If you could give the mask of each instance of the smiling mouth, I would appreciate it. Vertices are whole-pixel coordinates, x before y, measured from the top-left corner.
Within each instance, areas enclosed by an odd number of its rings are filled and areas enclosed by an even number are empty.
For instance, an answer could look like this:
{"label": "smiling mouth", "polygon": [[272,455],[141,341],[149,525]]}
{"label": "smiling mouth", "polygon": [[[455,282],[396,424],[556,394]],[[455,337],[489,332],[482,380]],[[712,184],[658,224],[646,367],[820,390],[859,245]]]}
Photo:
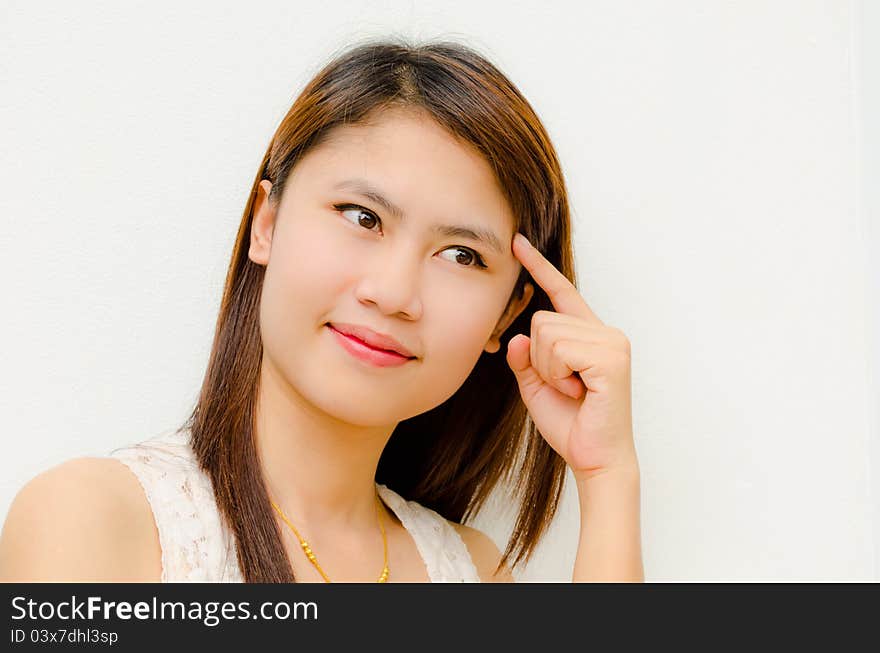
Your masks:
{"label": "smiling mouth", "polygon": [[405,356],[396,351],[373,347],[355,336],[343,333],[328,322],[325,326],[333,333],[339,343],[351,354],[357,358],[376,366],[383,367],[396,367],[417,358]]}

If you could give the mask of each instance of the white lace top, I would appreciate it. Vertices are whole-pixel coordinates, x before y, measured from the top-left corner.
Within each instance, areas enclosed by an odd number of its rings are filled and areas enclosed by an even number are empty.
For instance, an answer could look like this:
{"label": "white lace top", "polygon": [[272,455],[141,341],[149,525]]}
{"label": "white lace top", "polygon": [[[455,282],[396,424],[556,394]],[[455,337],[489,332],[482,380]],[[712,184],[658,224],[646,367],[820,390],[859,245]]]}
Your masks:
{"label": "white lace top", "polygon": [[[108,455],[123,462],[138,477],[150,504],[157,527],[162,554],[162,569],[161,582],[244,582],[237,560],[235,538],[220,517],[209,477],[199,467],[189,443],[189,431],[167,431],[145,441],[112,450]],[[384,485],[377,483],[377,489],[382,500],[396,515],[413,538],[426,567],[431,582],[481,582],[464,541],[448,521],[436,512],[413,501],[408,501]]]}

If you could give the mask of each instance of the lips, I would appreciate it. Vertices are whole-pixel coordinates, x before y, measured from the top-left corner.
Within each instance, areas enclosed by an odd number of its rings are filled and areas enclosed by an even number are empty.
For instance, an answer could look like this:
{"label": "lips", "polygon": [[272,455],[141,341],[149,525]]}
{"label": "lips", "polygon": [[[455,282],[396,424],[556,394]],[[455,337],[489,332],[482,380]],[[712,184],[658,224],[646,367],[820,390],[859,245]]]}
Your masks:
{"label": "lips", "polygon": [[334,322],[327,325],[345,335],[356,338],[372,348],[381,351],[388,351],[396,353],[407,358],[415,358],[414,354],[397,340],[390,335],[377,332],[365,326],[348,323],[344,323]]}

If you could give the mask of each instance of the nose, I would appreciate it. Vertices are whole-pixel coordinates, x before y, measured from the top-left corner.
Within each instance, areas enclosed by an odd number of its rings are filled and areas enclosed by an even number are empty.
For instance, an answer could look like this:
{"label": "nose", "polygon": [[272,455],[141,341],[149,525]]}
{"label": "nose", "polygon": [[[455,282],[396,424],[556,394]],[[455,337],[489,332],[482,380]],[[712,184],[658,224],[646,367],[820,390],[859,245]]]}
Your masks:
{"label": "nose", "polygon": [[401,241],[397,245],[378,248],[375,256],[371,259],[367,272],[362,275],[356,289],[356,298],[363,303],[372,303],[387,315],[402,314],[409,319],[419,319],[423,307],[419,294],[420,260],[415,253],[416,248],[410,246]]}

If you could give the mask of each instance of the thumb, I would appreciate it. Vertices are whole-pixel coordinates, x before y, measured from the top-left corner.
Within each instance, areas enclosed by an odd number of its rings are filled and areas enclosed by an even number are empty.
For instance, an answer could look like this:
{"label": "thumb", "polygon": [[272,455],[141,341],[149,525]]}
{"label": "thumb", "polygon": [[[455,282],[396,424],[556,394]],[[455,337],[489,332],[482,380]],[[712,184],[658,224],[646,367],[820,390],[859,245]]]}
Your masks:
{"label": "thumb", "polygon": [[530,351],[530,338],[523,334],[517,334],[508,343],[506,359],[509,366],[513,372],[518,383],[523,399],[527,401],[532,396],[543,386],[544,382],[535,368],[531,366]]}

